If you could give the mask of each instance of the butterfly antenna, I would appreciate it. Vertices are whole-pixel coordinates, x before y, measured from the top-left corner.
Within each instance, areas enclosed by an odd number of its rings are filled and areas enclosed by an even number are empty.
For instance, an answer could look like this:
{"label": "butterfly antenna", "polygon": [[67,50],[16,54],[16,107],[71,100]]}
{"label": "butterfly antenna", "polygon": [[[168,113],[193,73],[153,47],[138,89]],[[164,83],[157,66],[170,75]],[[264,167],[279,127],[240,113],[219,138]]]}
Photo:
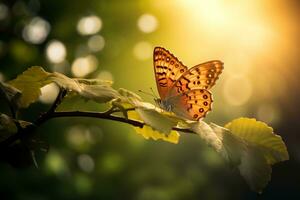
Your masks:
{"label": "butterfly antenna", "polygon": [[150,89],[153,95],[157,100],[158,98],[155,93],[152,87],[150,87]]}
{"label": "butterfly antenna", "polygon": [[141,90],[137,90],[142,93],[143,93],[152,97],[156,97],[151,93],[149,93]]}

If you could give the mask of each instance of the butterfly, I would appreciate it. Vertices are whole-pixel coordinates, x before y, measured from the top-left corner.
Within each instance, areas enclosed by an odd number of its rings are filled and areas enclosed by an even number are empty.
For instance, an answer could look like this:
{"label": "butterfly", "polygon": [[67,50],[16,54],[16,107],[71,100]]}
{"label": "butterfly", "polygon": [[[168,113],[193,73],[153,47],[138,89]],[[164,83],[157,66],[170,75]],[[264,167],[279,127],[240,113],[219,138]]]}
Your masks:
{"label": "butterfly", "polygon": [[160,99],[155,99],[156,103],[163,109],[174,113],[178,116],[190,120],[197,121],[205,116],[207,112],[211,110],[212,99],[212,95],[209,90],[216,82],[223,69],[223,63],[218,60],[214,60],[197,65],[189,69],[172,54],[167,50],[161,47],[155,47],[153,55],[154,69],[157,87],[159,93]]}

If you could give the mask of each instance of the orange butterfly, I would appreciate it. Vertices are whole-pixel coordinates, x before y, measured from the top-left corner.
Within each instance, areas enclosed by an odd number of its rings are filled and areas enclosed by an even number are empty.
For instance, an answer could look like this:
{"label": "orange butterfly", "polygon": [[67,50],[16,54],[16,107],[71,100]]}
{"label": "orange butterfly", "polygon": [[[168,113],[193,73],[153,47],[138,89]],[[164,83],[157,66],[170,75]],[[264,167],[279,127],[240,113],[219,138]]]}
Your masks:
{"label": "orange butterfly", "polygon": [[206,113],[211,110],[212,96],[209,90],[215,83],[223,69],[223,64],[221,61],[215,60],[203,63],[195,66],[189,69],[184,65],[172,54],[167,50],[161,47],[155,47],[153,57],[154,65],[154,69],[158,91],[161,99],[154,100],[165,110],[172,112],[181,117],[191,120],[197,121],[201,118],[205,117]]}

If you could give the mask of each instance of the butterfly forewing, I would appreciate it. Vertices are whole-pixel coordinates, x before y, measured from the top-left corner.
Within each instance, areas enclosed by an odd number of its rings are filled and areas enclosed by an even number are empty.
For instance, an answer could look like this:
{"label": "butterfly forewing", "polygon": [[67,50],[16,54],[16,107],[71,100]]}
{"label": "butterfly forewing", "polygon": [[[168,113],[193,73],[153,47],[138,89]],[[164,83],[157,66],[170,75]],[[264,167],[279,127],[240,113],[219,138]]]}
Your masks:
{"label": "butterfly forewing", "polygon": [[214,60],[216,61],[211,61],[197,65],[185,72],[174,84],[168,95],[173,96],[184,93],[187,91],[194,89],[210,89],[215,83],[222,71],[223,67],[223,63],[220,61]]}
{"label": "butterfly forewing", "polygon": [[157,86],[160,97],[163,101],[166,98],[170,90],[176,81],[183,73],[187,71],[187,67],[182,64],[176,57],[167,50],[161,47],[156,47],[154,50],[153,58],[154,64],[154,68]]}
{"label": "butterfly forewing", "polygon": [[212,99],[212,95],[211,94],[208,90],[202,89],[193,89],[195,90],[190,90],[186,92],[175,97],[171,97],[170,100],[173,106],[172,111],[177,115],[190,120],[198,120],[201,118],[205,117],[206,113],[211,110]]}

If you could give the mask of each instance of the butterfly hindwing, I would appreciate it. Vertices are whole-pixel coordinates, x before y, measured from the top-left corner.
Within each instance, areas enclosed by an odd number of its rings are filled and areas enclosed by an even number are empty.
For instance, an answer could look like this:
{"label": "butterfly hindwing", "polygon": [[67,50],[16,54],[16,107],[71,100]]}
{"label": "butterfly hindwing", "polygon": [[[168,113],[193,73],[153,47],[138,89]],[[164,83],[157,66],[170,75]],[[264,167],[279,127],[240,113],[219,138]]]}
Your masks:
{"label": "butterfly hindwing", "polygon": [[221,73],[223,68],[223,64],[221,61],[215,60],[211,61],[197,65],[193,67],[184,73],[174,84],[170,92],[169,91],[169,96],[172,96],[180,94],[193,89],[205,89],[207,90],[211,88],[215,83]]}
{"label": "butterfly hindwing", "polygon": [[196,121],[200,119],[201,118],[205,117],[206,113],[211,110],[211,106],[213,101],[211,93],[208,90],[204,89],[193,89],[195,90],[190,90],[182,94],[176,96],[169,99],[169,102],[172,106],[172,111],[177,115],[187,119]]}
{"label": "butterfly hindwing", "polygon": [[181,75],[187,71],[187,67],[180,62],[176,57],[167,50],[161,47],[156,47],[154,50],[153,58],[155,75],[156,79],[157,86],[160,97],[162,100],[166,98],[169,91],[178,78],[182,76]]}

